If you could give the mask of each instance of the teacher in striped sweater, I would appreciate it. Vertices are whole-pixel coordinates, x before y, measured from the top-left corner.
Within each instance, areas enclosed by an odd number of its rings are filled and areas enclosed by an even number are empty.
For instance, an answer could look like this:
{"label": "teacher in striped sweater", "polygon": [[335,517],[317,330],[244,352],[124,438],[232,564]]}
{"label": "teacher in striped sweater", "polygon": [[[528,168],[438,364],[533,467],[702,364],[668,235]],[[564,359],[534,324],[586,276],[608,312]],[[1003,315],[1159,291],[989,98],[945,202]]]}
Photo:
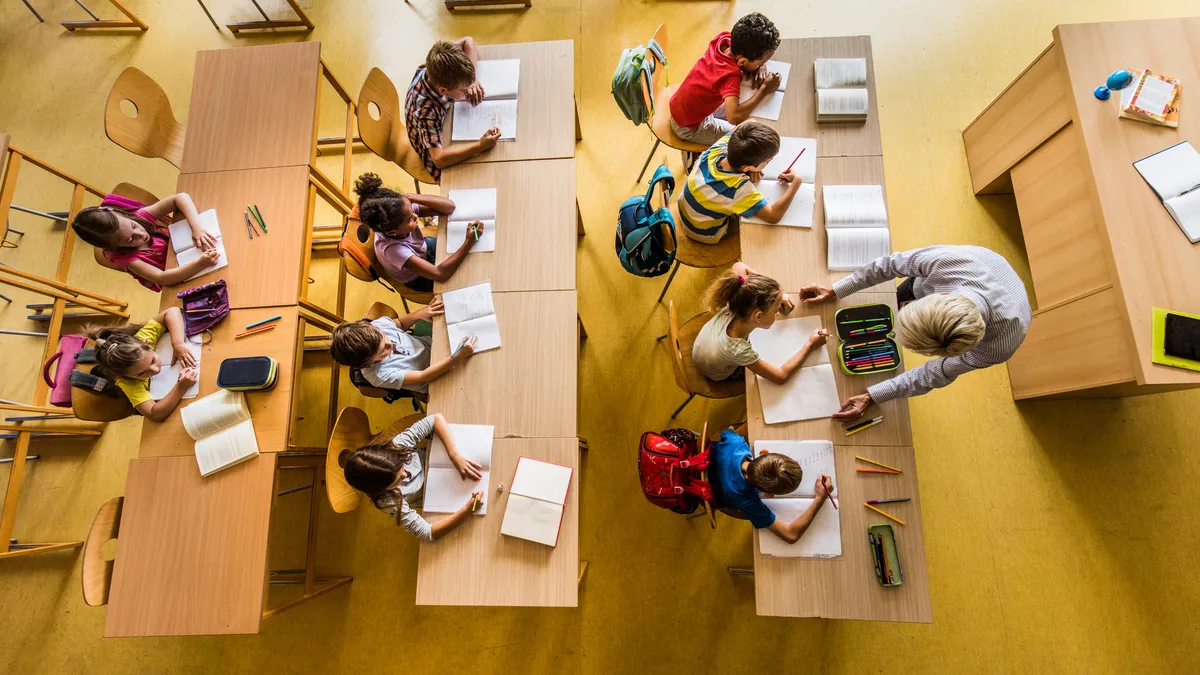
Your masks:
{"label": "teacher in striped sweater", "polygon": [[847,421],[859,418],[872,403],[880,404],[893,399],[917,396],[948,385],[962,374],[1008,361],[1022,343],[1032,319],[1031,308],[1023,282],[1003,256],[983,247],[942,245],[916,249],[878,258],[829,288],[814,284],[801,289],[800,297],[807,305],[844,298],[858,291],[901,277],[908,277],[896,290],[901,307],[895,320],[899,345],[921,354],[938,357],[886,381],[870,386],[867,393],[848,398],[834,418]]}

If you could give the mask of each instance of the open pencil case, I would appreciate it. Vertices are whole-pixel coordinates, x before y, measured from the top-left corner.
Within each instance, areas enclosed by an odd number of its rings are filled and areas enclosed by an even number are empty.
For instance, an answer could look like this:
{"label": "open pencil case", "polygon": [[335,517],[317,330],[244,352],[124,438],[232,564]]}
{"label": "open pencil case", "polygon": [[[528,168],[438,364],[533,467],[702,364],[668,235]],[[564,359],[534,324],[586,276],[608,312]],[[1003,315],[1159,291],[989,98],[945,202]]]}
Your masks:
{"label": "open pencil case", "polygon": [[875,567],[876,577],[880,584],[886,587],[897,587],[903,585],[903,574],[901,564],[898,557],[898,551],[892,526],[887,524],[875,524],[868,527],[868,541]]}
{"label": "open pencil case", "polygon": [[843,372],[852,375],[880,373],[897,369],[900,362],[899,349],[895,339],[894,315],[890,306],[883,304],[868,304],[839,309],[834,316],[835,329],[840,342],[838,350],[839,360]]}

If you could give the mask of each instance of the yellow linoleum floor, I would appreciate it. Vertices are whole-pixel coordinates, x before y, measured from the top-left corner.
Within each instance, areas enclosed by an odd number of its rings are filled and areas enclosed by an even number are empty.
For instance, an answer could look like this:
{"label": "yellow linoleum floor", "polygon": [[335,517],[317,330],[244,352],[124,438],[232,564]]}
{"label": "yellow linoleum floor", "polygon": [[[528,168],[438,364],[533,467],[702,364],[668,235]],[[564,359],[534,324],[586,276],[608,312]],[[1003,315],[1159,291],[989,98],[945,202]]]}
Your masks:
{"label": "yellow linoleum floor", "polygon": [[[132,155],[105,139],[101,117],[109,86],[124,67],[135,64],[163,85],[180,120],[187,120],[194,51],[302,39],[321,40],[324,61],[354,93],[374,65],[403,85],[433,39],[469,34],[482,43],[575,39],[576,85],[585,137],[577,150],[579,196],[588,233],[578,248],[579,307],[591,333],[580,359],[580,432],[591,441],[581,480],[581,556],[591,562],[577,610],[415,608],[416,543],[368,507],[342,518],[322,513],[322,570],[355,575],[355,583],[266,622],[260,636],[102,640],[105,611],[82,603],[77,553],[55,553],[0,562],[0,673],[316,672],[534,673],[1197,673],[1194,655],[1200,644],[1196,486],[1200,481],[1196,417],[1200,391],[1119,400],[1013,403],[1004,367],[989,369],[912,402],[934,623],[925,625],[757,618],[751,581],[726,575],[725,567],[751,561],[750,527],[726,519],[715,532],[645,504],[636,486],[635,449],[641,431],[663,428],[682,395],[673,385],[668,357],[652,338],[663,331],[666,311],[653,303],[661,284],[623,273],[612,254],[612,225],[652,142],[623,118],[609,96],[609,80],[621,48],[643,43],[661,20],[671,27],[672,78],[680,78],[712,35],[752,9],[771,15],[785,37],[869,34],[873,43],[894,248],[940,243],[974,243],[1000,250],[1029,278],[1012,198],[971,196],[960,134],[963,127],[1046,46],[1057,23],[1179,16],[1198,11],[1194,0],[907,0],[733,2],[697,1],[535,0],[531,11],[449,14],[436,0],[301,0],[318,26],[314,32],[235,38],[215,31],[192,0],[126,0],[152,28],[144,34],[68,34],[54,22],[83,16],[72,0],[31,0],[48,21],[40,25],[17,0],[0,7],[0,129],[19,147],[105,189],[126,180],[163,194],[172,193],[178,172],[166,163]],[[15,535],[23,541],[82,539],[100,502],[121,492],[142,422],[113,423],[97,444],[34,442],[38,459],[25,482]],[[61,232],[43,221],[14,213],[13,226],[27,231],[21,248],[0,252],[0,262],[50,274]],[[4,335],[0,398],[28,400],[41,352],[37,339]],[[136,317],[150,313],[157,300],[129,280],[98,268],[77,250],[71,281],[130,301]],[[272,566],[296,566],[308,499],[284,497],[273,534]],[[67,190],[30,172],[23,178],[16,202],[48,210],[66,209]],[[680,425],[729,424],[743,418],[738,402],[713,406],[699,399],[680,416]],[[685,314],[698,310],[700,291],[713,273],[684,269],[669,292]],[[0,308],[0,327],[29,331],[24,293],[5,290],[16,301]],[[406,411],[364,401],[344,382],[341,404],[366,405],[377,428]],[[242,0],[206,0],[219,21],[253,18],[253,6]],[[348,316],[387,293],[352,282]],[[354,167],[380,170],[389,182],[409,186],[398,170],[359,152]],[[306,378],[305,402],[319,403],[324,392],[319,375]],[[95,0],[92,8],[112,19],[116,11]]]}

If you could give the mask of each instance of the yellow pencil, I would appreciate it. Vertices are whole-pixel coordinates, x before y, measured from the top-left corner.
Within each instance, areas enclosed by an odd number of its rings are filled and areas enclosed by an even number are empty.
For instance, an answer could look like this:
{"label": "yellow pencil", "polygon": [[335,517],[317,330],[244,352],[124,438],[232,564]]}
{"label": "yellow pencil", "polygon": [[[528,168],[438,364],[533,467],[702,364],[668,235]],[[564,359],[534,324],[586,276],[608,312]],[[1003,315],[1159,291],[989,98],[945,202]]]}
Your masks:
{"label": "yellow pencil", "polygon": [[855,458],[862,461],[897,472],[902,472],[902,470],[896,468],[876,461],[871,460],[861,456],[856,456]]}
{"label": "yellow pencil", "polygon": [[471,511],[475,512],[477,506],[478,500],[478,495],[474,495],[472,500],[472,504]]}
{"label": "yellow pencil", "polygon": [[864,506],[869,509],[901,525],[906,525],[903,521],[873,506],[867,503],[864,503]]}

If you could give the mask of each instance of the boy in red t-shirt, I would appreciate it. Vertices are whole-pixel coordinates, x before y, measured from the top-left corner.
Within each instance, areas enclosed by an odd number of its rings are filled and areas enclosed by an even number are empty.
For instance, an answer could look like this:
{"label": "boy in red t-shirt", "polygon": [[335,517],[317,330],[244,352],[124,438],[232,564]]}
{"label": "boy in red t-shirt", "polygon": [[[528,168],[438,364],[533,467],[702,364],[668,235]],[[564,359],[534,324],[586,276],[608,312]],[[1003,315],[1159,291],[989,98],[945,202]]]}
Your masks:
{"label": "boy in red t-shirt", "polygon": [[[761,13],[754,12],[738,20],[731,31],[717,34],[670,100],[671,124],[673,130],[683,140],[710,146],[747,118],[758,103],[779,88],[780,76],[760,69],[773,55],[780,43],[779,33],[774,24]],[[745,102],[739,102],[741,80],[747,75],[751,76],[757,89]]]}

